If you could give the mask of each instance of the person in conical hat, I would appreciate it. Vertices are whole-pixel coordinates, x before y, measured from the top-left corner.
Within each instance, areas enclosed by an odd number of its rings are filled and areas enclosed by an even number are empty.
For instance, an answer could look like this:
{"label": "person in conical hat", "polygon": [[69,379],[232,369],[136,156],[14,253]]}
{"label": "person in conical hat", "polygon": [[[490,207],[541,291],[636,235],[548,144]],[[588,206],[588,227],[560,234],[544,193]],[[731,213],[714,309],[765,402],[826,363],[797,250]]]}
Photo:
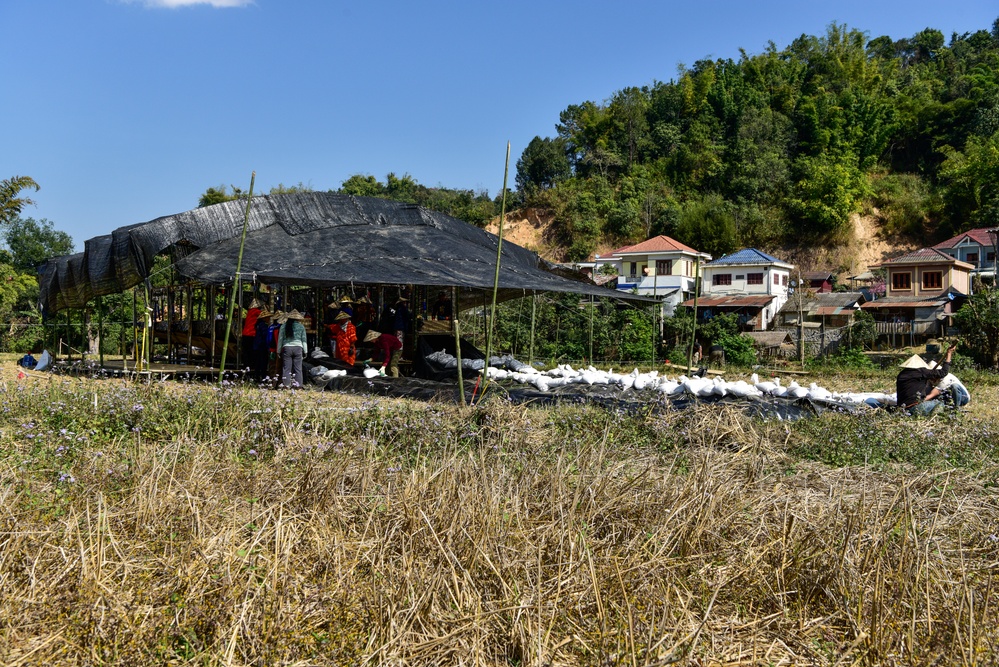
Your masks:
{"label": "person in conical hat", "polygon": [[332,335],[335,341],[335,357],[341,361],[351,366],[356,362],[356,346],[357,338],[356,329],[349,314],[342,309],[330,327]]}
{"label": "person in conical hat", "polygon": [[928,415],[941,405],[941,390],[934,386],[949,374],[954,350],[957,344],[951,344],[946,351],[944,362],[938,366],[931,367],[918,355],[913,355],[900,365],[901,369],[896,379],[896,403],[898,407],[908,410],[912,415]]}
{"label": "person in conical hat", "polygon": [[392,377],[399,378],[399,360],[401,355],[402,343],[397,335],[370,330],[365,336],[364,343],[373,343],[376,351],[376,358],[381,359],[381,364],[378,375],[386,376],[386,368]]}
{"label": "person in conical hat", "polygon": [[303,359],[308,350],[306,329],[303,322],[306,318],[297,309],[282,315],[280,320],[282,324],[279,330],[277,347],[282,360],[282,385],[286,388],[304,387],[304,378],[302,370]]}

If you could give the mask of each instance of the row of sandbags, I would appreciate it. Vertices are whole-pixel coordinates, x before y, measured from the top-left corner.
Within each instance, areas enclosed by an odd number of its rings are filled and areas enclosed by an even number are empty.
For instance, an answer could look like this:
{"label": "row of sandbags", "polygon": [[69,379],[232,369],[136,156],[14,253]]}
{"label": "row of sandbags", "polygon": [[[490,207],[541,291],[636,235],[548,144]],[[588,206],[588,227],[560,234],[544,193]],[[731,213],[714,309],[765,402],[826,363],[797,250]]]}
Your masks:
{"label": "row of sandbags", "polygon": [[832,392],[812,382],[806,389],[793,380],[787,385],[783,385],[779,377],[761,382],[757,374],[753,374],[749,382],[744,380],[728,381],[720,377],[710,378],[689,377],[682,375],[674,379],[661,375],[655,370],[643,373],[636,368],[631,373],[623,374],[597,369],[591,366],[585,369],[575,369],[566,364],[543,372],[525,365],[521,371],[510,371],[503,368],[489,367],[486,372],[490,379],[505,380],[532,385],[540,391],[549,391],[558,387],[573,384],[599,384],[620,386],[624,390],[657,391],[669,396],[677,396],[684,393],[698,397],[716,396],[805,398],[826,401],[847,401],[853,403],[876,403],[884,405],[895,405],[895,395],[878,392]]}

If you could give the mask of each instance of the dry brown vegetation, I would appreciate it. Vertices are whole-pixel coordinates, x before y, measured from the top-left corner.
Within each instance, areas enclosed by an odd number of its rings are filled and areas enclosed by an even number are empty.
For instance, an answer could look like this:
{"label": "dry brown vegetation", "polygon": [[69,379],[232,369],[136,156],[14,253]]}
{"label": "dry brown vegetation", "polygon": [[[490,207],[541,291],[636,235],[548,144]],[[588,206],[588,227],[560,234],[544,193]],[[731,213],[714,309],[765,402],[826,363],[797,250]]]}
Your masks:
{"label": "dry brown vegetation", "polygon": [[[989,438],[999,427],[992,413],[914,422],[886,415],[855,428],[889,434],[887,449],[870,449],[878,464],[829,466],[807,454],[853,432],[856,417],[830,415],[806,424],[755,420],[711,406],[683,413],[632,416],[585,408],[532,409],[493,402],[478,409],[307,392],[290,394],[235,387],[136,385],[108,380],[31,379],[0,384],[6,416],[0,440],[0,660],[7,665],[50,664],[736,665],[852,665],[995,664],[999,638],[997,465]],[[911,431],[911,448],[890,446]],[[918,466],[906,458],[918,449]]]}

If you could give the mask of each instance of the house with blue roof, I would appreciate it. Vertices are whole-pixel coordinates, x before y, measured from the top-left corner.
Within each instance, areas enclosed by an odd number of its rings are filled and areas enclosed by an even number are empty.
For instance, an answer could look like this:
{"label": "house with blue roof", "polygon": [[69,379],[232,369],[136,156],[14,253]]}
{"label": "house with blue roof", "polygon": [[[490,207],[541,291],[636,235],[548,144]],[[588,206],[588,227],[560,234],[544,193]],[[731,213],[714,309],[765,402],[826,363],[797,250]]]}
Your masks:
{"label": "house with blue roof", "polygon": [[[719,313],[736,312],[744,329],[760,331],[772,328],[778,313],[788,299],[791,280],[790,276],[794,266],[754,248],[745,248],[702,265],[701,294],[698,300],[698,318],[704,320],[709,319]],[[694,306],[694,299],[683,302],[683,306]]]}

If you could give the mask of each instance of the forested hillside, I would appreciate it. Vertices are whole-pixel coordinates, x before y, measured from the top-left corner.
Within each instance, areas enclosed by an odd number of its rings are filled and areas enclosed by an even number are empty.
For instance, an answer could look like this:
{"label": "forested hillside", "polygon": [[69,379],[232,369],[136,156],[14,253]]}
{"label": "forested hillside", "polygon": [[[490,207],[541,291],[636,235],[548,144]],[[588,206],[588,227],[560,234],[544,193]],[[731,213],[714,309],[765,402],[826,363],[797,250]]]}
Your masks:
{"label": "forested hillside", "polygon": [[800,244],[837,244],[849,237],[851,213],[875,215],[885,232],[925,244],[963,229],[999,223],[999,19],[990,29],[946,37],[930,27],[909,38],[875,37],[834,23],[823,36],[802,36],[781,51],[772,43],[756,56],[744,52],[738,60],[702,60],[681,69],[675,80],[619,90],[605,101],[570,104],[560,115],[554,137],[534,137],[517,162],[517,190],[522,204],[553,212],[552,241],[565,248],[568,259],[584,259],[601,243],[628,243],[663,232],[716,256],[745,244],[771,249]]}

